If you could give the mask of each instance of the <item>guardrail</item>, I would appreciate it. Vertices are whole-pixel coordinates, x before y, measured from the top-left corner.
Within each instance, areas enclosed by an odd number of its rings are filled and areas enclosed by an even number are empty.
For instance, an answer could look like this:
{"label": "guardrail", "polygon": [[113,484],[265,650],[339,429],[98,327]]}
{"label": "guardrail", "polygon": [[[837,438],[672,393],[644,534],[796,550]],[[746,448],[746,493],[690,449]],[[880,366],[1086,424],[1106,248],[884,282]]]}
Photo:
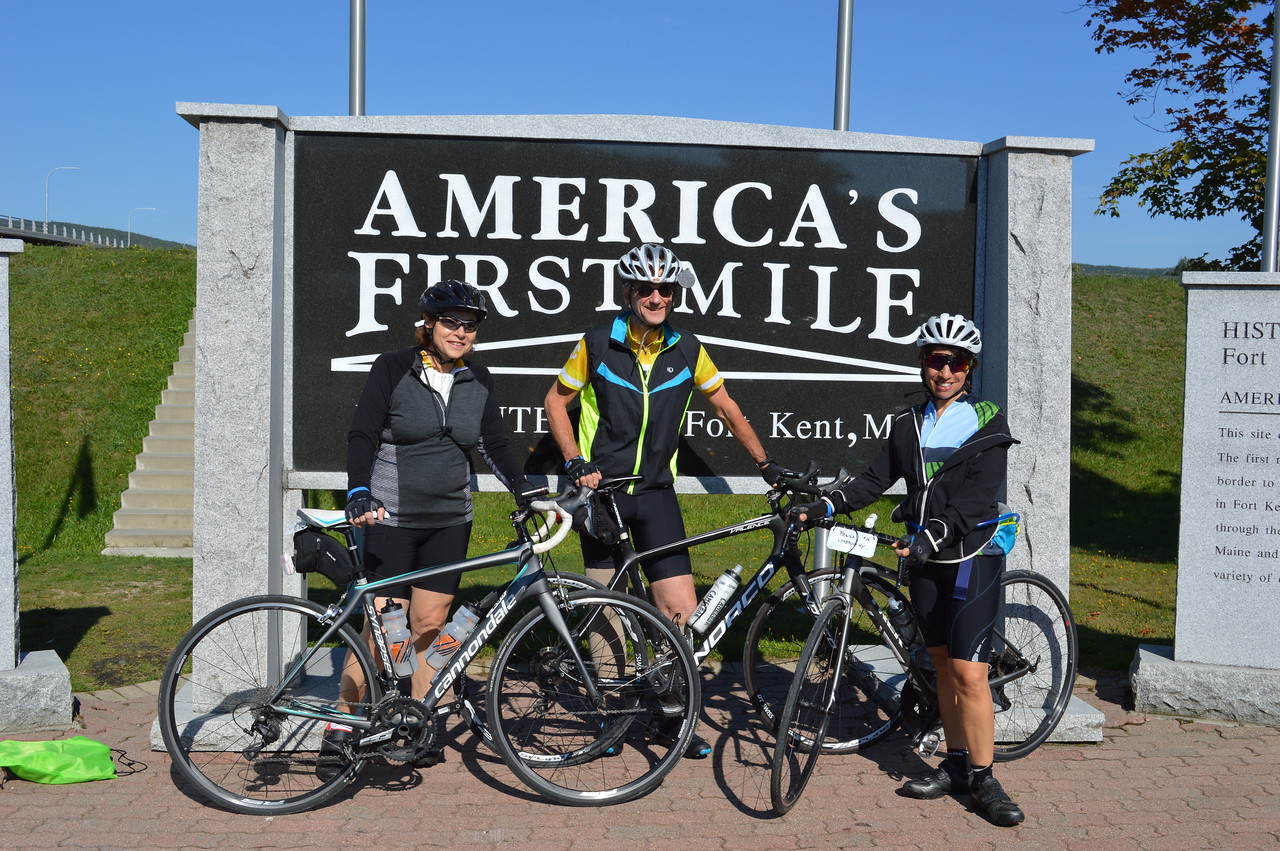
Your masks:
{"label": "guardrail", "polygon": [[0,216],[0,236],[14,236],[31,241],[110,248],[125,248],[125,242],[114,236],[105,236],[88,230],[9,216]]}

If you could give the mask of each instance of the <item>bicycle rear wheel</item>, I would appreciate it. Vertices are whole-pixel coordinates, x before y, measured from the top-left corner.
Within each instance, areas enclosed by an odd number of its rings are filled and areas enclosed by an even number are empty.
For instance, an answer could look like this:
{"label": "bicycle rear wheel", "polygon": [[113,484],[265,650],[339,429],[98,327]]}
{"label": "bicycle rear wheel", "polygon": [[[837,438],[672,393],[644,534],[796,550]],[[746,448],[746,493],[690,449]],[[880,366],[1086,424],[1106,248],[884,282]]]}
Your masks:
{"label": "bicycle rear wheel", "polygon": [[996,760],[1005,761],[1025,756],[1045,741],[1059,722],[1071,697],[1077,669],[1077,635],[1073,615],[1061,591],[1043,576],[1029,571],[1006,571],[1001,580],[1003,601],[993,640],[991,674],[996,723]]}
{"label": "bicycle rear wheel", "polygon": [[847,605],[843,599],[834,598],[827,601],[813,626],[798,660],[796,671],[778,722],[777,740],[772,761],[770,791],[774,811],[781,816],[789,811],[799,798],[814,770],[837,700],[837,667],[845,645],[847,621]]}
{"label": "bicycle rear wheel", "polygon": [[[690,647],[665,617],[650,605],[631,596],[609,591],[583,591],[572,593],[556,611],[564,620],[572,641],[568,643],[541,608],[529,613],[510,631],[498,649],[489,679],[489,723],[496,749],[516,776],[535,791],[558,803],[581,806],[623,803],[652,791],[678,762],[694,733],[700,704],[700,683]],[[577,651],[599,690],[600,701],[592,701],[571,647]]]}
{"label": "bicycle rear wheel", "polygon": [[[823,749],[829,752],[855,752],[882,739],[895,728],[901,715],[900,692],[906,674],[873,620],[859,605],[850,610],[851,623],[849,655]],[[789,581],[763,603],[748,631],[743,654],[744,683],[749,697],[776,736],[778,722],[798,666],[801,643],[815,623],[797,588]],[[861,575],[870,597],[883,611],[890,598],[906,600],[891,582],[871,572]],[[821,570],[806,576],[811,586],[840,581],[840,570]]]}
{"label": "bicycle rear wheel", "polygon": [[[345,624],[324,647],[315,647],[326,627],[319,619],[325,610],[313,602],[286,596],[257,596],[224,605],[200,620],[181,640],[169,660],[159,685],[158,720],[164,744],[178,773],[212,803],[240,813],[273,815],[292,813],[318,806],[339,792],[365,765],[359,758],[317,775],[318,753],[326,720],[341,720],[345,712],[364,719],[383,694],[376,667],[367,648],[355,631]],[[343,704],[340,680],[360,676],[368,686],[365,698],[355,705]],[[280,678],[301,659],[303,663],[293,679],[283,685]]]}

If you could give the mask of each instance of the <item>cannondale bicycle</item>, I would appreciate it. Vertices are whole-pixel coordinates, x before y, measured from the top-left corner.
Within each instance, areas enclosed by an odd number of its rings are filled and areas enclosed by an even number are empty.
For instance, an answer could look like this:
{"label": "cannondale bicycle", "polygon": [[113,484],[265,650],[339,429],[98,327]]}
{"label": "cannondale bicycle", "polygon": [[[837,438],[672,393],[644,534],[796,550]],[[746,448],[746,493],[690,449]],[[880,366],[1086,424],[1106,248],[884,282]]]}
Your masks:
{"label": "cannondale bicycle", "polygon": [[[540,557],[568,535],[574,496],[541,499],[511,516],[518,540],[508,549],[379,581],[365,580],[350,527],[341,511],[299,510],[302,527],[341,534],[355,564],[355,576],[334,604],[326,608],[305,599],[276,595],[249,597],[220,607],[199,620],[177,645],[162,676],[158,703],[160,732],[177,773],[213,803],[236,812],[269,815],[298,812],[321,805],[349,785],[371,759],[403,764],[418,759],[436,745],[437,717],[461,709],[454,686],[487,643],[496,642],[484,698],[492,744],[512,772],[531,789],[561,804],[598,806],[629,801],[654,789],[679,761],[693,733],[700,704],[700,684],[689,645],[654,607],[634,596],[592,589],[571,592],[551,587]],[[374,654],[351,623],[360,612],[376,624],[373,599],[386,585],[510,564],[516,576],[482,603],[479,619],[452,659],[437,672],[426,695],[402,697],[383,630],[373,628]],[[322,732],[330,721],[349,726],[355,733],[322,763]],[[623,738],[638,745],[606,758]]]}

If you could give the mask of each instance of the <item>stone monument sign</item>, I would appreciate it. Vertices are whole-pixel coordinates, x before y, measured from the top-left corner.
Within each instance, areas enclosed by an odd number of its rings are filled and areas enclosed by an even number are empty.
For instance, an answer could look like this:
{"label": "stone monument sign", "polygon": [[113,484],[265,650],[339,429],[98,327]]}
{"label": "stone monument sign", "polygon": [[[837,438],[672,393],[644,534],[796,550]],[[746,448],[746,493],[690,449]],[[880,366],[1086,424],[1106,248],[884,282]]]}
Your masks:
{"label": "stone monument sign", "polygon": [[[1280,386],[1273,378],[1280,365],[1280,275],[1216,276],[1187,277],[1187,356],[1175,659],[1182,661],[1280,669],[1280,483]],[[1273,278],[1279,283],[1267,285],[1261,281]]]}
{"label": "stone monument sign", "polygon": [[1139,710],[1264,723],[1280,722],[1280,538],[1280,387],[1272,376],[1280,361],[1280,274],[1238,273],[1189,273],[1182,277],[1187,296],[1186,366],[1175,647],[1143,646],[1134,661],[1132,683]]}

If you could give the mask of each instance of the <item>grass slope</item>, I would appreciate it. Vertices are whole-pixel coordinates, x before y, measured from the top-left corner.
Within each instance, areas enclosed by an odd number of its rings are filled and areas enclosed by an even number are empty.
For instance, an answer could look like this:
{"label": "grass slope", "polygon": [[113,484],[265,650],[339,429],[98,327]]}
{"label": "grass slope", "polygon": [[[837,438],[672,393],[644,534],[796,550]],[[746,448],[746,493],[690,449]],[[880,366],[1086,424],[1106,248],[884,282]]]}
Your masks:
{"label": "grass slope", "polygon": [[12,263],[10,285],[14,412],[18,494],[18,548],[23,561],[53,553],[98,553],[152,418],[194,308],[194,253],[140,249],[108,252],[95,249],[28,246]]}
{"label": "grass slope", "polygon": [[[196,256],[191,251],[117,251],[29,246],[11,264],[11,312],[23,651],[54,649],[69,664],[75,689],[110,687],[156,677],[169,650],[190,623],[190,561],[98,556],[192,312]],[[1181,407],[1183,294],[1171,277],[1089,274],[1076,269],[1073,370],[1072,601],[1080,625],[1085,669],[1118,671],[1127,668],[1139,642],[1172,641]],[[703,589],[732,564],[758,565],[770,542],[767,534],[753,533],[694,550],[697,581]],[[761,495],[717,497],[682,495],[689,530],[705,530],[743,519],[767,508]],[[472,553],[498,549],[509,540],[509,495],[479,494]],[[510,577],[503,567],[464,578],[464,595],[477,595]],[[560,568],[579,569],[578,548],[570,543],[556,552]],[[727,659],[738,655],[745,617],[721,646]],[[320,579],[313,590],[322,599],[333,592]],[[887,518],[889,501],[871,508]]]}
{"label": "grass slope", "polygon": [[120,685],[156,677],[177,638],[190,626],[190,560],[113,558],[98,556],[162,392],[194,307],[195,253],[188,251],[158,251],[136,248],[126,251],[29,245],[10,262],[12,381],[17,494],[17,546],[20,564],[21,650],[55,649],[71,670],[73,689]]}
{"label": "grass slope", "polygon": [[1081,632],[1082,658],[1087,664],[1110,670],[1127,669],[1139,643],[1172,643],[1180,482],[1186,296],[1175,278],[1076,275],[1074,287],[1072,392],[1073,396],[1071,504],[1072,604]]}

